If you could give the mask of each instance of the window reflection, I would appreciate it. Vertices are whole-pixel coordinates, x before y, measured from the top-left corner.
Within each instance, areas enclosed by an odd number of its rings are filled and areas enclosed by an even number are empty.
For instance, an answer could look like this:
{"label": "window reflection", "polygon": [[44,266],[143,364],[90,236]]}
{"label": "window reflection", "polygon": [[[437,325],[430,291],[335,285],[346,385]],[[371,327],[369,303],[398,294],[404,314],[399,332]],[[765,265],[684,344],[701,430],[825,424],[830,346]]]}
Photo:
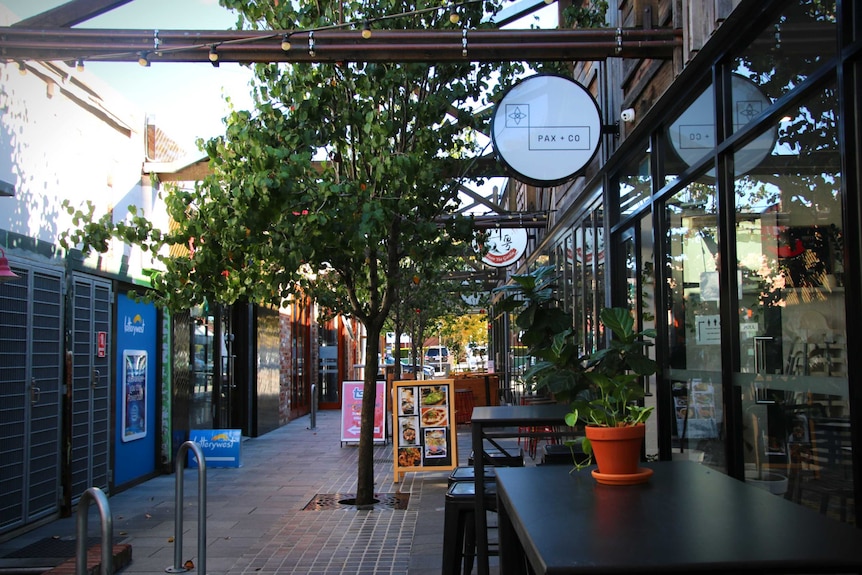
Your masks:
{"label": "window reflection", "polygon": [[813,95],[782,122],[778,145],[760,170],[736,180],[737,221],[735,238],[740,272],[739,335],[741,366],[735,382],[742,398],[744,459],[747,479],[797,502],[847,521],[848,496],[851,492],[848,383],[846,367],[846,340],[840,157],[834,111],[837,107],[834,85]]}
{"label": "window reflection", "polygon": [[772,102],[794,89],[827,60],[836,55],[835,33],[836,19],[836,2],[828,0],[802,0],[788,6],[773,23],[765,28],[762,34],[734,59],[734,70],[758,86]]}
{"label": "window reflection", "polygon": [[672,390],[674,419],[673,438],[675,457],[692,459],[725,470],[724,441],[722,432],[721,351],[719,312],[720,296],[717,271],[719,266],[717,196],[714,185],[703,183],[692,183],[668,200],[665,210],[668,252],[665,261],[669,307],[667,311],[669,363],[668,375]]}

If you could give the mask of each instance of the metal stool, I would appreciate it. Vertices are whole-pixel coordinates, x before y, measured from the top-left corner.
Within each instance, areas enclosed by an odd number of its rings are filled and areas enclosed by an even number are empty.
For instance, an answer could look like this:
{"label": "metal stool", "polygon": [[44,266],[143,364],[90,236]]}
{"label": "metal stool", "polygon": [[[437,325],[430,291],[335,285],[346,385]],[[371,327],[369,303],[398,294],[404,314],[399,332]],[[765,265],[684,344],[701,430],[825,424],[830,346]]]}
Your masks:
{"label": "metal stool", "polygon": [[[472,571],[476,550],[475,525],[474,513],[475,507],[475,481],[456,481],[448,487],[445,499],[443,554],[442,575],[451,575],[460,574],[469,575]],[[485,485],[484,493],[486,510],[496,512],[496,482],[490,482]]]}
{"label": "metal stool", "polygon": [[[475,471],[474,467],[460,466],[454,469],[450,474],[448,478],[448,485],[451,486],[453,482],[462,481],[475,481]],[[485,466],[484,469],[485,477],[485,481],[496,481],[496,476],[494,467],[490,466]]]}

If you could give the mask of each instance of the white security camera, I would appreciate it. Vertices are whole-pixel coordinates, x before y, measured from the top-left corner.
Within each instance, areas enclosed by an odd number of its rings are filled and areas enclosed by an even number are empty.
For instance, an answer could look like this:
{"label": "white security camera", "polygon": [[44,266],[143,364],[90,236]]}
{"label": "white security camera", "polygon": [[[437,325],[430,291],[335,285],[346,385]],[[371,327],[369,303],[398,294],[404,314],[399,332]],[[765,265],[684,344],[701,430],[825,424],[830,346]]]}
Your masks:
{"label": "white security camera", "polygon": [[628,108],[621,111],[621,120],[626,123],[632,123],[635,119],[635,110],[632,108]]}

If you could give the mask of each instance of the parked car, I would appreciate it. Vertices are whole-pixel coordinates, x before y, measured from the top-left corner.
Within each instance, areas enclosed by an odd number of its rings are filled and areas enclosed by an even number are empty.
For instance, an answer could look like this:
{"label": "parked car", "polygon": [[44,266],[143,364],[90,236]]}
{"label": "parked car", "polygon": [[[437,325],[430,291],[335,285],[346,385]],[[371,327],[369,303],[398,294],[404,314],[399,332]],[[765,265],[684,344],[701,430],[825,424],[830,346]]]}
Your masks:
{"label": "parked car", "polygon": [[436,371],[446,371],[446,367],[450,362],[450,356],[448,348],[445,346],[432,346],[426,349],[424,359],[425,364],[433,366]]}
{"label": "parked car", "polygon": [[402,373],[409,374],[416,373],[418,372],[423,373],[426,378],[431,378],[434,376],[435,372],[434,368],[429,365],[422,365],[410,364],[406,358],[401,358],[402,369]]}

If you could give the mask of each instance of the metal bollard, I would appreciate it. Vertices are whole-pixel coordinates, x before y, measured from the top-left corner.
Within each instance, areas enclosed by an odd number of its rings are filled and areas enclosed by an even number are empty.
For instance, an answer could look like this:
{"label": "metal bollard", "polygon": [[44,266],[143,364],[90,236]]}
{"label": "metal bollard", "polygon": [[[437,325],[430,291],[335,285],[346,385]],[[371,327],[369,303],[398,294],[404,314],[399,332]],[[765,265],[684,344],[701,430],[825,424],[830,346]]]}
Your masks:
{"label": "metal bollard", "polygon": [[84,575],[88,574],[87,559],[88,510],[91,499],[95,502],[100,515],[101,535],[101,562],[100,571],[101,575],[113,575],[113,525],[107,498],[102,490],[96,487],[90,487],[83,493],[78,505],[76,523],[76,575]]}
{"label": "metal bollard", "polygon": [[309,429],[313,430],[316,429],[316,425],[317,407],[318,404],[317,399],[317,391],[316,393],[317,384],[311,384],[311,404],[310,421],[310,425]]}
{"label": "metal bollard", "polygon": [[180,447],[177,454],[175,468],[176,477],[175,510],[174,561],[173,566],[166,568],[165,573],[180,573],[188,571],[183,565],[182,556],[183,490],[183,466],[187,452],[190,448],[197,458],[198,464],[198,563],[197,568],[199,575],[206,575],[206,467],[205,458],[200,447],[194,441],[186,441]]}

